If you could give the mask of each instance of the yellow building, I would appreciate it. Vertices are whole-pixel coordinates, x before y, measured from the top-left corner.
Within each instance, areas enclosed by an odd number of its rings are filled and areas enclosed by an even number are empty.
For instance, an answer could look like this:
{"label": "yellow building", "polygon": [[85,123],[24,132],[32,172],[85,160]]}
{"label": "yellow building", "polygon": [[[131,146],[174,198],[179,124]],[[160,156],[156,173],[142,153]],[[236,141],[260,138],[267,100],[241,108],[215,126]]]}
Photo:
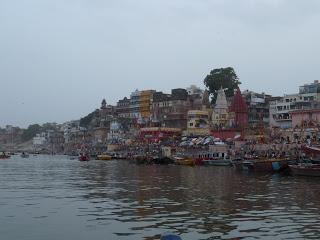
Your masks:
{"label": "yellow building", "polygon": [[139,106],[140,115],[142,119],[149,119],[151,115],[151,110],[153,94],[156,91],[152,90],[143,90],[145,91],[140,91],[139,100],[140,105]]}
{"label": "yellow building", "polygon": [[209,130],[209,115],[208,111],[193,110],[189,110],[191,111],[188,111],[188,116],[187,133],[188,135],[201,136],[208,135],[210,131]]}

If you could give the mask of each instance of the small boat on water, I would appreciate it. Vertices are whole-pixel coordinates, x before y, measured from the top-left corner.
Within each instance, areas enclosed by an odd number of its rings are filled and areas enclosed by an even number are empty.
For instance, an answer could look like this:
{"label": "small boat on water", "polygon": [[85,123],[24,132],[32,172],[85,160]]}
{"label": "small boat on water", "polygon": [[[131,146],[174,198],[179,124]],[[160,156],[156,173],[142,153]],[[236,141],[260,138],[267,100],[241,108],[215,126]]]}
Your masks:
{"label": "small boat on water", "polygon": [[301,163],[297,165],[289,165],[290,170],[293,175],[308,176],[316,177],[320,177],[320,164],[305,163]]}
{"label": "small boat on water", "polygon": [[158,165],[165,165],[174,164],[174,160],[172,158],[168,157],[155,157],[152,159],[152,163]]}
{"label": "small boat on water", "polygon": [[102,155],[97,155],[97,159],[100,160],[112,160],[112,156],[111,156],[107,154],[100,154]]}
{"label": "small boat on water", "polygon": [[241,170],[253,171],[262,172],[279,172],[284,170],[288,168],[289,167],[288,162],[288,160],[283,158],[278,158],[262,159],[256,158],[258,159],[253,159],[238,161],[234,161],[234,166],[235,164],[236,169]]}
{"label": "small boat on water", "polygon": [[20,155],[21,157],[22,158],[29,158],[29,154],[24,152]]}
{"label": "small boat on water", "polygon": [[5,159],[9,159],[10,157],[10,155],[7,155],[4,151],[0,156],[0,160],[3,159],[1,160]]}
{"label": "small boat on water", "polygon": [[170,233],[166,233],[162,235],[160,240],[182,240],[180,237],[180,236]]}
{"label": "small boat on water", "polygon": [[301,146],[301,150],[307,154],[320,155],[320,147],[316,146],[312,146],[305,145]]}
{"label": "small boat on water", "polygon": [[174,157],[174,163],[177,165],[191,166],[195,166],[195,160],[191,158],[185,157]]}
{"label": "small boat on water", "polygon": [[209,159],[207,160],[202,160],[202,164],[206,166],[232,166],[232,160],[228,159]]}
{"label": "small boat on water", "polygon": [[89,156],[86,154],[81,153],[78,158],[79,161],[89,161]]}

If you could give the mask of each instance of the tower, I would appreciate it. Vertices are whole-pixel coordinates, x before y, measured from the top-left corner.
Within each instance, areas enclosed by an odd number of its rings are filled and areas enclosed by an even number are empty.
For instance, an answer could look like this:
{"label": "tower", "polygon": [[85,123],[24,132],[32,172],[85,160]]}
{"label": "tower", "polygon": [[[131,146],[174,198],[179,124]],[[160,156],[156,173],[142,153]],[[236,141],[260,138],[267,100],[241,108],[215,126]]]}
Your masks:
{"label": "tower", "polygon": [[228,109],[228,105],[224,89],[221,87],[219,91],[218,89],[216,102],[213,110],[212,119],[213,124],[219,127],[226,127],[228,120],[228,116],[229,112]]}
{"label": "tower", "polygon": [[248,108],[242,96],[240,89],[238,88],[235,93],[231,106],[230,111],[234,113],[234,119],[233,119],[235,127],[240,127],[242,128],[247,126],[248,124]]}

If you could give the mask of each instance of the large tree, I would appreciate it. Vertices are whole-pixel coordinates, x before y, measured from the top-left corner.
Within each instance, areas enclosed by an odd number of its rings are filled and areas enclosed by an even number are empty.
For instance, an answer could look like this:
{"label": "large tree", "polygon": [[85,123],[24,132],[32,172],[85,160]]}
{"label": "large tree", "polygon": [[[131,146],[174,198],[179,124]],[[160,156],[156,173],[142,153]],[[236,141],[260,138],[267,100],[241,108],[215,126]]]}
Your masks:
{"label": "large tree", "polygon": [[41,126],[38,124],[31,124],[33,125],[29,125],[27,129],[25,129],[22,135],[22,141],[28,141],[32,139],[32,138],[36,136],[36,134],[40,133],[41,131]]}
{"label": "large tree", "polygon": [[213,69],[210,73],[204,80],[204,83],[207,89],[212,97],[212,101],[215,102],[217,96],[217,92],[221,87],[225,89],[226,89],[226,96],[231,98],[234,94],[234,89],[237,89],[238,87],[241,83],[235,71],[232,67],[228,67],[226,68]]}

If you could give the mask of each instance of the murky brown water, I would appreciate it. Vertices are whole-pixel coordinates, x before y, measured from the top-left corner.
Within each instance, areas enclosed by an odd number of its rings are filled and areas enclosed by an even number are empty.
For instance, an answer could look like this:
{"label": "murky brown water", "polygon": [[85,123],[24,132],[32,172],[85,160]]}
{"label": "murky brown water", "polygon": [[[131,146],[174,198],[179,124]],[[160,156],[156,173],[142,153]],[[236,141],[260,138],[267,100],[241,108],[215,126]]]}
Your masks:
{"label": "murky brown water", "polygon": [[0,239],[38,240],[47,239],[131,239],[159,239],[160,234],[168,231],[178,233],[184,240],[205,239],[230,239],[234,238],[255,239],[320,239],[320,179],[274,175],[252,175],[236,172],[232,168],[216,167],[152,166],[136,166],[124,161],[100,161],[80,162],[63,157],[38,156],[25,159],[16,156],[8,160],[0,160]]}

